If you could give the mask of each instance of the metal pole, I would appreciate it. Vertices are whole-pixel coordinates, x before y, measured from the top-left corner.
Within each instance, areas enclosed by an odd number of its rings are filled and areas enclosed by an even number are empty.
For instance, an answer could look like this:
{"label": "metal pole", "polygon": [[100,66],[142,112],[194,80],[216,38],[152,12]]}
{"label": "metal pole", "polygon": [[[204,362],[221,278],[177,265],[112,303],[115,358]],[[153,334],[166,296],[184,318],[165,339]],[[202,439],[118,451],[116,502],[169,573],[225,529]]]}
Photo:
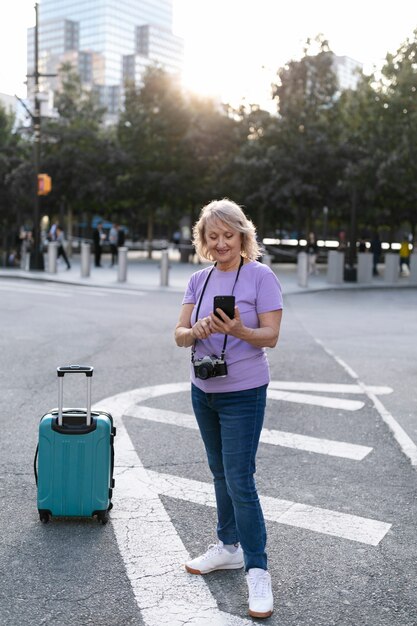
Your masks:
{"label": "metal pole", "polygon": [[125,282],[127,277],[127,257],[128,247],[118,247],[118,282]]}
{"label": "metal pole", "polygon": [[44,270],[43,254],[41,250],[40,231],[40,218],[39,207],[38,184],[38,177],[40,166],[41,119],[40,112],[39,87],[38,54],[38,5],[36,2],[35,7],[35,12],[36,18],[34,34],[35,34],[35,60],[34,77],[35,81],[34,96],[34,113],[33,117],[34,135],[34,193],[33,234],[33,250],[30,268],[36,270]]}
{"label": "metal pole", "polygon": [[89,277],[90,275],[91,260],[90,243],[82,242],[81,245],[81,277]]}
{"label": "metal pole", "polygon": [[58,243],[56,242],[49,242],[48,245],[48,272],[51,273],[57,273],[57,261],[58,247]]}
{"label": "metal pole", "polygon": [[297,279],[299,287],[308,287],[308,256],[306,252],[299,252],[297,256]]}
{"label": "metal pole", "polygon": [[168,286],[169,280],[169,265],[168,250],[163,250],[162,252],[161,259],[161,263],[160,268],[161,272],[160,279],[160,285],[163,286]]}
{"label": "metal pole", "polygon": [[347,256],[347,266],[344,273],[344,279],[349,282],[357,282],[357,271],[355,265],[357,257],[356,245],[357,235],[356,217],[357,211],[357,184],[355,180],[352,184],[351,199],[350,228],[348,249]]}

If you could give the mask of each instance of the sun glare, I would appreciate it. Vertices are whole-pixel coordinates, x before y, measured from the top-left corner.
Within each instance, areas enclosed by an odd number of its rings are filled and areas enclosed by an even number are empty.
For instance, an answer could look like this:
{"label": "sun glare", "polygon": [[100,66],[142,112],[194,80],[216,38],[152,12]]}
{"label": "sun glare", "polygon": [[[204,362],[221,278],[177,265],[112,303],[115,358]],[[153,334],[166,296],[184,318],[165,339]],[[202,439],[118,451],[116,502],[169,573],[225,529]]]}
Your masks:
{"label": "sun glare", "polygon": [[375,65],[381,65],[387,52],[394,52],[416,27],[414,0],[397,0],[394,10],[390,3],[382,3],[372,0],[365,4],[362,0],[352,0],[341,21],[335,0],[317,0],[313,3],[307,0],[285,5],[274,0],[257,0],[256,4],[232,0],[174,0],[174,32],[185,40],[184,85],[192,91],[217,98],[235,105],[240,102],[255,103],[270,109],[274,107],[270,97],[271,85],[279,68],[291,60],[301,58],[307,37],[314,39],[317,34],[323,33],[335,54],[349,56],[364,64],[365,71],[371,72]]}

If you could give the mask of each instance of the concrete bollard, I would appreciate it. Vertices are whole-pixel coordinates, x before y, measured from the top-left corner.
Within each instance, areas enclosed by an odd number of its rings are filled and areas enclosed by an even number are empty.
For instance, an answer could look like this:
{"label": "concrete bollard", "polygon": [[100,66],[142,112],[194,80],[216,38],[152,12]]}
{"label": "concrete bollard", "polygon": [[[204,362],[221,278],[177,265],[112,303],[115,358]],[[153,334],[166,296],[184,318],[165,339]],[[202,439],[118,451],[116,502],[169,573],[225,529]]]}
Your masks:
{"label": "concrete bollard", "polygon": [[394,283],[398,281],[399,275],[399,257],[398,253],[385,253],[385,263],[384,278],[384,282],[390,283]]}
{"label": "concrete bollard", "polygon": [[90,243],[82,242],[81,245],[81,277],[85,278],[90,276],[91,258],[91,247]]}
{"label": "concrete bollard", "polygon": [[118,247],[118,282],[126,282],[127,278],[127,257],[128,247]]}
{"label": "concrete bollard", "polygon": [[57,273],[57,259],[59,243],[55,242],[48,242],[47,251],[47,262],[48,272],[52,274]]}
{"label": "concrete bollard", "polygon": [[30,253],[27,249],[26,246],[22,246],[21,256],[20,267],[22,270],[29,271],[30,267]]}
{"label": "concrete bollard", "polygon": [[297,282],[300,287],[308,287],[308,256],[306,252],[299,252],[297,256]]}
{"label": "concrete bollard", "polygon": [[412,253],[410,256],[410,270],[409,283],[412,284],[417,284],[417,251],[416,253]]}
{"label": "concrete bollard", "polygon": [[357,276],[357,283],[365,284],[372,282],[373,268],[373,259],[372,254],[364,252],[358,253]]}
{"label": "concrete bollard", "polygon": [[328,253],[327,283],[334,284],[343,284],[344,276],[344,253],[333,250]]}
{"label": "concrete bollard", "polygon": [[162,250],[161,256],[160,273],[160,285],[163,286],[168,286],[169,282],[169,259],[168,250]]}

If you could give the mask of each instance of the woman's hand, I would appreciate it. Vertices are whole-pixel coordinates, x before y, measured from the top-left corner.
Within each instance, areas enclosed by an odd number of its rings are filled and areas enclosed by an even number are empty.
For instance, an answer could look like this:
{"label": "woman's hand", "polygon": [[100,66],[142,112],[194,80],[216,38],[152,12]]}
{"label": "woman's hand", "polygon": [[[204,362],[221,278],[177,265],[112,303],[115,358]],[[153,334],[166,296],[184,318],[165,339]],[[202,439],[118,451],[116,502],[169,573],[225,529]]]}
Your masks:
{"label": "woman's hand", "polygon": [[221,318],[220,320],[213,312],[209,316],[211,332],[216,333],[228,334],[240,338],[245,327],[244,327],[240,317],[240,314],[237,305],[234,309],[234,318],[230,319],[224,311],[219,308],[215,309]]}
{"label": "woman's hand", "polygon": [[217,309],[220,319],[212,313],[210,316],[210,328],[212,333],[218,333],[229,334],[250,344],[256,347],[267,348],[274,348],[278,340],[281,320],[282,316],[282,310],[277,310],[258,314],[259,324],[259,328],[250,328],[244,325],[241,319],[238,307],[236,305],[234,319],[230,319],[221,309]]}
{"label": "woman's hand", "polygon": [[205,339],[212,334],[211,325],[211,321],[210,317],[206,317],[198,320],[192,327],[192,333],[195,339],[201,339],[199,340]]}

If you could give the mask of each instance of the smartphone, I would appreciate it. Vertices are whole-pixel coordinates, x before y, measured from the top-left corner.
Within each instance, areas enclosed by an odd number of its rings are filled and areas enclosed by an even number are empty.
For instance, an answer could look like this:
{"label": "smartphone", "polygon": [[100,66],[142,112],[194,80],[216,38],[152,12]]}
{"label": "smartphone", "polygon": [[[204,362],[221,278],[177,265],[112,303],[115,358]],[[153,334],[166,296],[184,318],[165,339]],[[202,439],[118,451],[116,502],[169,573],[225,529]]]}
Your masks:
{"label": "smartphone", "polygon": [[213,306],[213,311],[215,315],[221,319],[219,314],[216,311],[217,308],[219,308],[226,313],[226,314],[230,319],[234,319],[235,296],[230,295],[223,296],[219,295],[214,297]]}

